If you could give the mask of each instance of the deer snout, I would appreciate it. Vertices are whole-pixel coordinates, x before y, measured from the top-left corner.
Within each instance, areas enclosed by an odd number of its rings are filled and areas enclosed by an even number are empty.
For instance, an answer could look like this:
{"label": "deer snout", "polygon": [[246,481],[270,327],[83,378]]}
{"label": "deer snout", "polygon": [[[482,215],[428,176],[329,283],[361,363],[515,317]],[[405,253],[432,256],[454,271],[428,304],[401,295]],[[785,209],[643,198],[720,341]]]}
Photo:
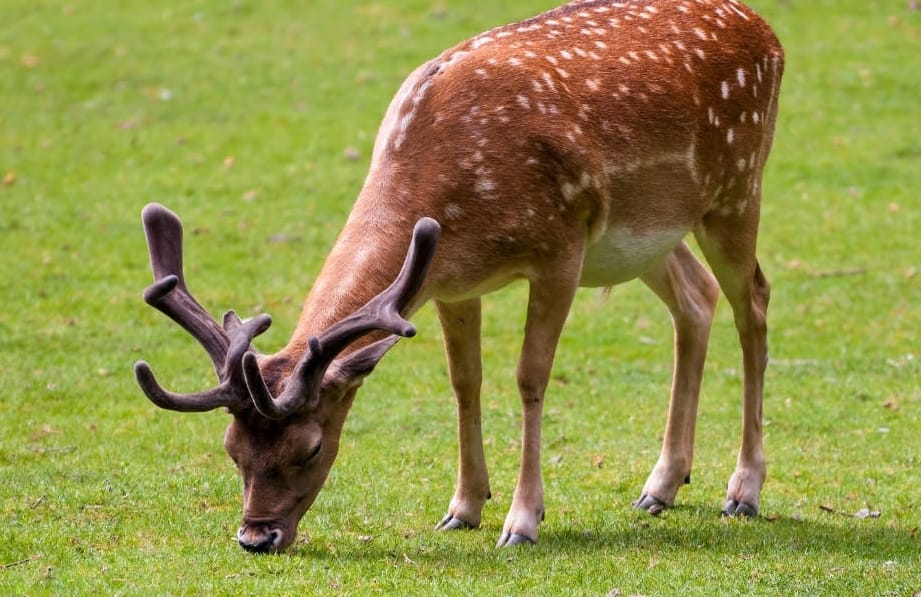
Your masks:
{"label": "deer snout", "polygon": [[289,544],[291,540],[285,541],[286,537],[284,531],[276,525],[270,524],[245,524],[239,528],[237,535],[237,540],[241,547],[247,551],[253,553],[272,553],[280,551]]}

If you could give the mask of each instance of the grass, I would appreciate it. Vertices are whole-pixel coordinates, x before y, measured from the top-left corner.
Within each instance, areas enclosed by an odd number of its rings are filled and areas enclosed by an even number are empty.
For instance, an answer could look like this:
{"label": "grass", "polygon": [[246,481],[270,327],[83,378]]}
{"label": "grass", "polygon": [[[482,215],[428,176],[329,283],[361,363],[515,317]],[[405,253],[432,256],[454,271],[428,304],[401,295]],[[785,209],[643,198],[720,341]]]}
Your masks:
{"label": "grass", "polygon": [[[493,549],[511,495],[517,463],[518,406],[513,374],[523,315],[524,288],[518,284],[486,299],[485,433],[494,494],[479,532],[432,533],[453,491],[455,451],[453,409],[433,311],[426,307],[417,318],[420,335],[398,347],[361,392],[345,430],[339,459],[319,500],[301,524],[302,539],[282,557],[248,556],[231,541],[240,513],[240,483],[221,447],[224,413],[188,416],[157,410],[136,389],[130,369],[136,358],[147,357],[170,386],[190,390],[211,382],[208,361],[192,340],[140,301],[149,277],[138,215],[146,201],[165,202],[186,219],[189,284],[210,309],[273,313],[275,325],[259,346],[267,352],[280,347],[366,173],[376,125],[403,75],[441,49],[478,31],[549,8],[547,1],[452,4],[435,0],[276,2],[73,2],[8,0],[0,20],[0,359],[0,593],[13,595],[302,593],[539,594],[912,594],[921,589],[921,443],[921,360],[916,343],[921,321],[921,254],[916,236],[921,222],[921,129],[917,100],[921,79],[921,14],[900,2],[838,0],[751,2],[773,23],[789,54],[778,135],[765,186],[760,256],[774,289],[770,316],[772,355],[765,408],[769,475],[757,521],[721,520],[716,513],[735,458],[739,421],[738,349],[728,307],[721,302],[706,373],[693,484],[682,490],[677,507],[656,519],[629,509],[658,453],[671,367],[670,327],[664,309],[638,284],[617,289],[610,301],[581,293],[562,342],[545,420],[545,476],[548,516],[535,549]],[[854,518],[864,508],[880,516]]]}

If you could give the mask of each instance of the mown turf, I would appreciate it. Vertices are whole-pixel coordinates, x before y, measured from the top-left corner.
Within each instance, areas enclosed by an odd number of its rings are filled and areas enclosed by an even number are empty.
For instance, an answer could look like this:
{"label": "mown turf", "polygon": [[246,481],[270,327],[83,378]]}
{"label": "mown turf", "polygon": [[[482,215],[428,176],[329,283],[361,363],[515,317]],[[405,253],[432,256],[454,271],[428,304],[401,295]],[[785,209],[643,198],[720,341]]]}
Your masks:
{"label": "mown turf", "polygon": [[172,388],[191,391],[211,383],[208,359],[183,332],[143,304],[140,293],[150,280],[138,212],[147,201],[163,201],[186,219],[188,284],[215,314],[231,307],[246,315],[269,311],[276,323],[258,346],[267,352],[280,347],[364,177],[377,123],[404,74],[445,47],[486,28],[551,7],[537,0],[493,3],[318,1],[71,2],[7,0],[0,9],[0,516],[0,594],[305,594],[309,593],[492,594],[912,594],[921,589],[921,447],[920,322],[921,129],[917,99],[921,84],[921,13],[910,2],[763,0],[752,3],[775,27],[788,52],[777,140],[766,178],[760,256],[774,289],[770,314],[772,356],[765,407],[769,470],[760,519],[746,522],[718,517],[724,485],[734,465],[740,412],[739,354],[728,307],[722,302],[706,371],[693,484],[682,490],[676,508],[655,519],[629,508],[658,453],[671,369],[671,329],[664,309],[638,284],[616,289],[611,299],[581,293],[562,341],[546,412],[544,443],[548,517],[534,549],[496,550],[493,546],[511,497],[517,466],[519,414],[513,378],[526,290],[518,284],[485,300],[485,432],[493,491],[479,532],[433,533],[453,490],[455,451],[453,411],[435,316],[428,307],[415,318],[421,334],[397,347],[362,390],[347,425],[338,463],[291,551],[279,557],[250,557],[231,540],[240,516],[240,483],[220,444],[226,414],[184,415],[157,410],[135,388],[130,366],[143,356]]}

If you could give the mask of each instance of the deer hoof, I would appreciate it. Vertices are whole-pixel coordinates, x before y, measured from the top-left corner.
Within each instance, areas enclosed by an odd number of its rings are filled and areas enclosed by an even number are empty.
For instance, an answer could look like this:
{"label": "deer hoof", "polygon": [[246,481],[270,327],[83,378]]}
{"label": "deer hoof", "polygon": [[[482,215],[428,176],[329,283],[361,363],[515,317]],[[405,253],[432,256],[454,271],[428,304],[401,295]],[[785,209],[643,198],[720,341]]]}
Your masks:
{"label": "deer hoof", "polygon": [[497,547],[510,547],[520,545],[536,545],[536,540],[521,534],[504,532],[497,543]]}
{"label": "deer hoof", "polygon": [[447,515],[436,525],[435,529],[441,531],[460,530],[467,530],[476,528],[476,525],[447,513]]}
{"label": "deer hoof", "polygon": [[641,498],[633,503],[633,507],[636,509],[644,510],[653,516],[657,516],[663,512],[667,507],[664,502],[653,496],[647,494],[640,497]]}
{"label": "deer hoof", "polygon": [[726,502],[721,514],[728,517],[757,518],[757,507],[745,502],[741,502],[731,499]]}

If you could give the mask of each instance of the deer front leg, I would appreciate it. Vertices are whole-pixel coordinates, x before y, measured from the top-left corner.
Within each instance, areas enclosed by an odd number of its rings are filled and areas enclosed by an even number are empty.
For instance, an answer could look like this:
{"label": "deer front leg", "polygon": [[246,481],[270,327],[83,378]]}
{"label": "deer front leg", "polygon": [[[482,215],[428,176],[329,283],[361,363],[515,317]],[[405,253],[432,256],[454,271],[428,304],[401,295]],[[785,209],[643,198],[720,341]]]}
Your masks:
{"label": "deer front leg", "polygon": [[485,503],[490,497],[489,480],[482,442],[480,396],[482,377],[481,346],[481,302],[479,298],[455,303],[435,302],[443,331],[450,378],[457,402],[457,416],[459,451],[458,474],[455,492],[446,514],[435,528],[441,530],[476,528],[481,524],[481,512]]}
{"label": "deer front leg", "polygon": [[662,261],[641,277],[642,281],[664,302],[672,315],[675,331],[675,356],[672,388],[667,423],[659,459],[643,488],[640,498],[634,503],[634,507],[645,510],[654,515],[659,514],[664,508],[672,505],[681,486],[689,481],[693,458],[696,418],[702,377],[712,319],[720,288],[714,278],[700,263],[683,242]]}
{"label": "deer front leg", "polygon": [[523,410],[523,425],[519,476],[512,503],[505,520],[503,531],[497,543],[499,547],[536,542],[538,525],[544,518],[544,505],[540,456],[541,444],[541,418],[545,392],[549,379],[557,344],[577,286],[579,267],[571,265],[556,271],[553,279],[535,279],[531,281],[525,335],[517,372],[518,384]]}

